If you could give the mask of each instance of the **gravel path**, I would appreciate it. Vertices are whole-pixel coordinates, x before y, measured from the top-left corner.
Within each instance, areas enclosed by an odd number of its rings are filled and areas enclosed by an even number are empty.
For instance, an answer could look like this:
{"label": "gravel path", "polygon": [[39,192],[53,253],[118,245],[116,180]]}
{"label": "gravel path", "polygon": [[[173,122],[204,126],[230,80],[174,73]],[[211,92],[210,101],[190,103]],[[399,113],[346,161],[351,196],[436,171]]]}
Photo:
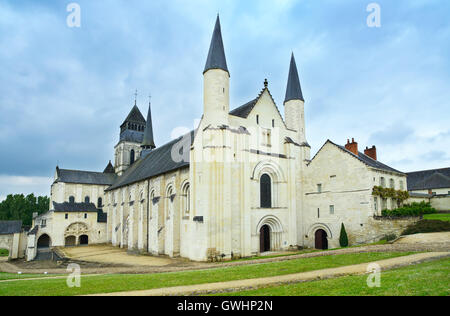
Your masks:
{"label": "gravel path", "polygon": [[[334,278],[342,276],[363,274],[367,273],[368,263],[354,265],[341,267],[280,276],[223,282],[164,288],[140,291],[133,291],[92,295],[96,296],[177,296],[196,295],[240,291],[260,288],[261,287],[303,282],[323,279]],[[450,257],[450,252],[434,252],[430,253],[421,253],[412,255],[373,262],[378,264],[381,267],[382,271],[401,267],[422,262],[441,258]]]}

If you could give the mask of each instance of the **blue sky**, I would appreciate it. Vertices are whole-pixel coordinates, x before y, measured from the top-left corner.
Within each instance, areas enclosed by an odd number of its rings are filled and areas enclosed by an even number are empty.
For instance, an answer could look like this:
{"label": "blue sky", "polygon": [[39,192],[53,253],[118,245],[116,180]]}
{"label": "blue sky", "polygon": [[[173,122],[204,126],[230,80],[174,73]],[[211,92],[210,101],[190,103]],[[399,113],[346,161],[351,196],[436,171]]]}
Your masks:
{"label": "blue sky", "polygon": [[0,199],[12,192],[47,194],[57,162],[63,168],[90,170],[102,170],[113,157],[113,147],[118,142],[119,127],[134,103],[134,90],[138,89],[138,104],[144,115],[147,109],[148,95],[152,95],[155,140],[158,146],[168,141],[173,130],[178,127],[191,128],[202,113],[202,73],[217,12],[220,12],[224,42],[231,79],[231,109],[254,98],[262,88],[264,78],[268,78],[270,89],[281,112],[291,51],[295,53],[306,104],[307,138],[314,154],[327,139],[343,144],[347,138],[355,137],[361,147],[377,145],[379,160],[405,172],[450,166],[450,24],[448,17],[450,1],[418,0],[376,1],[381,7],[381,28],[369,28],[366,23],[368,1],[356,0],[345,1],[268,0],[240,1],[193,1],[83,0],[75,1],[81,6],[81,28],[68,28],[66,7],[71,1],[56,0],[34,1],[0,0]]}

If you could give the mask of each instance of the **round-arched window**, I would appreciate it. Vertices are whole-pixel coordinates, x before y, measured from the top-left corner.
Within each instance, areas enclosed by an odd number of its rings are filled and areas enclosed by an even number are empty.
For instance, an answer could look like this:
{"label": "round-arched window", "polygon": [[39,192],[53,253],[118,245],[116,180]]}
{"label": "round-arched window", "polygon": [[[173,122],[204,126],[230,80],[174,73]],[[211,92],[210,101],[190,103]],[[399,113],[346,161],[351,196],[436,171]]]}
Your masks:
{"label": "round-arched window", "polygon": [[269,175],[265,174],[264,173],[261,177],[260,182],[260,207],[263,208],[271,208],[272,206],[271,185],[271,179]]}

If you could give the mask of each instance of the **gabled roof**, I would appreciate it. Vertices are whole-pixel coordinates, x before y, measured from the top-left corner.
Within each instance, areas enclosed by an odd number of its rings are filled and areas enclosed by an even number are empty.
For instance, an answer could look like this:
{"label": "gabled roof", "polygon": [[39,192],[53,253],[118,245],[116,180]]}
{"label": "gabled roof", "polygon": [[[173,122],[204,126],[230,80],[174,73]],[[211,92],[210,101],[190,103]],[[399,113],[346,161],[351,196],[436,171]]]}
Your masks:
{"label": "gabled roof", "polygon": [[0,235],[8,235],[12,234],[19,233],[22,231],[22,221],[18,220],[19,221],[0,221]]}
{"label": "gabled roof", "polygon": [[98,212],[97,208],[96,208],[95,204],[91,203],[68,203],[70,202],[59,203],[53,202],[53,211],[56,212],[62,212],[66,213],[73,212]]}
{"label": "gabled roof", "polygon": [[107,185],[111,185],[117,177],[117,175],[113,173],[105,173],[75,170],[61,169],[57,166],[57,177],[55,182],[59,182],[77,184]]}
{"label": "gabled roof", "polygon": [[285,125],[284,119],[283,118],[277,106],[275,101],[268,88],[268,84],[266,79],[265,84],[265,86],[261,91],[257,97],[257,98],[233,110],[229,112],[230,115],[243,118],[247,118],[257,103],[264,93],[266,90],[269,95],[278,113],[280,118],[284,125]]}
{"label": "gabled roof", "polygon": [[316,154],[310,162],[311,162],[315,159],[318,154],[327,143],[329,143],[337,147],[341,150],[359,160],[366,165],[373,168],[388,172],[392,172],[396,173],[403,174],[402,172],[388,166],[376,160],[375,160],[361,152],[358,152],[358,155],[353,154],[352,152],[348,150],[343,146],[336,144],[330,140],[327,140],[323,146],[321,148]]}
{"label": "gabled roof", "polygon": [[444,188],[450,188],[450,168],[444,168],[440,169],[437,169],[420,171],[407,173],[408,179],[407,183],[409,191],[414,190],[426,190]]}
{"label": "gabled roof", "polygon": [[243,118],[247,118],[250,113],[256,104],[258,100],[258,98],[255,99],[229,112],[230,116],[231,115]]}
{"label": "gabled roof", "polygon": [[285,103],[291,100],[299,100],[304,101],[304,100],[301,87],[297,68],[294,56],[294,54],[292,53],[287,87],[285,99],[284,103]]}
{"label": "gabled roof", "polygon": [[227,65],[222,37],[221,30],[220,19],[218,14],[213,34],[207,59],[204,71],[203,73],[211,69],[221,69],[229,73]]}
{"label": "gabled roof", "polygon": [[104,173],[114,174],[115,172],[115,170],[110,160],[108,164],[106,167],[103,172]]}
{"label": "gabled roof", "polygon": [[[123,175],[116,180],[112,186],[107,189],[107,191],[112,190],[157,176],[165,173],[189,166],[189,161],[183,161],[177,162],[172,159],[172,149],[182,141],[183,137],[181,137],[151,151],[144,159],[139,159],[125,171]],[[195,134],[195,131],[191,131],[190,134],[184,135],[190,137],[190,144],[188,144],[189,150],[193,143]]]}

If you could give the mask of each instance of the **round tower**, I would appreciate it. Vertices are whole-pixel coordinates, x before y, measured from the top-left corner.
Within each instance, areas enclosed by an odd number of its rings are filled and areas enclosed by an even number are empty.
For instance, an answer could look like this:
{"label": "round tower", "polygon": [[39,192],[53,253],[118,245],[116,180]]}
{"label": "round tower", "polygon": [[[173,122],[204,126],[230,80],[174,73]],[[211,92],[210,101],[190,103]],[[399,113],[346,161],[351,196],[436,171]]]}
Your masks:
{"label": "round tower", "polygon": [[227,65],[222,38],[220,20],[218,15],[216,22],[212,38],[207,60],[203,74],[204,76],[204,119],[206,124],[215,127],[220,125],[227,124],[228,120],[229,106],[229,79],[230,77]]}

